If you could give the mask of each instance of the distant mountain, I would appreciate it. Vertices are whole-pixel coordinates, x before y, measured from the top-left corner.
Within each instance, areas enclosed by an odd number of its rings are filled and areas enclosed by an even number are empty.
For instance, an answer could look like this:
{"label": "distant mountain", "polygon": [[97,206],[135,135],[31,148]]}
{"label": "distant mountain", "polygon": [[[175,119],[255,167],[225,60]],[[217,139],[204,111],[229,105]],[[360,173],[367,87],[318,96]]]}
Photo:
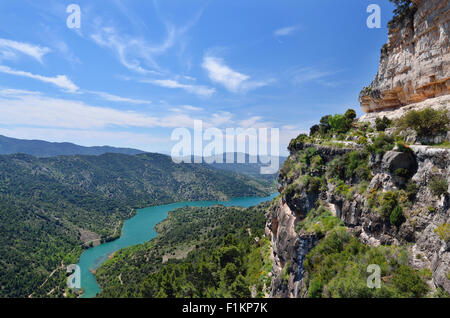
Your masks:
{"label": "distant mountain", "polygon": [[116,153],[132,155],[143,153],[143,151],[129,148],[118,148],[107,146],[86,147],[67,142],[61,143],[50,142],[39,140],[25,140],[12,138],[0,135],[0,155],[5,155],[21,153],[43,158],[44,157],[64,156],[73,155],[101,155],[107,153]]}
{"label": "distant mountain", "polygon": [[148,153],[136,155],[108,154],[97,156],[62,156],[50,158],[37,158],[33,156],[22,154],[0,156],[0,297],[28,297],[32,292],[34,297],[62,296],[66,277],[62,269],[41,287],[41,285],[52,271],[61,267],[61,263],[67,264],[76,263],[81,251],[80,245],[84,242],[95,240],[106,240],[119,235],[122,221],[131,216],[136,208],[181,201],[214,200],[226,200],[233,197],[248,196],[266,196],[271,190],[264,182],[245,175],[215,169],[207,164],[176,164],[166,155]]}
{"label": "distant mountain", "polygon": [[[204,157],[202,161],[203,163],[207,163],[216,169],[234,172],[236,173],[248,175],[256,178],[271,181],[271,180],[275,181],[279,172],[272,174],[261,174],[261,167],[268,166],[277,157],[269,156],[263,158],[265,162],[269,162],[269,164],[265,163],[262,163],[261,159],[247,154],[239,153],[225,153],[219,156],[219,160],[222,156],[222,163],[217,163],[217,158],[211,157]],[[282,166],[287,157],[278,156],[279,163],[279,167],[283,167]],[[184,157],[186,162],[188,160],[192,162],[199,157],[192,156],[188,157]],[[232,159],[230,163],[227,163],[227,157]]]}

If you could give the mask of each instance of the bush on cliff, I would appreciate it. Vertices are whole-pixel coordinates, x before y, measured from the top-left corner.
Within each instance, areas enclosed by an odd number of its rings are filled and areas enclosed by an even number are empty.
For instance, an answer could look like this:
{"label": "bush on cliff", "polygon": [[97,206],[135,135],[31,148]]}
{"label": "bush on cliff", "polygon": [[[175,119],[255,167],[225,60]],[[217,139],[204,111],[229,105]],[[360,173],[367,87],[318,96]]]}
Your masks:
{"label": "bush on cliff", "polygon": [[448,223],[446,223],[439,226],[434,230],[441,240],[445,242],[450,242],[450,224]]}
{"label": "bush on cliff", "polygon": [[381,117],[383,118],[376,118],[375,122],[376,130],[380,132],[384,132],[392,123],[392,121],[388,118],[385,116]]}
{"label": "bush on cliff", "polygon": [[395,226],[398,227],[403,223],[405,219],[403,214],[403,210],[401,206],[397,205],[394,209],[390,215],[390,223]]}
{"label": "bush on cliff", "polygon": [[352,122],[357,116],[356,111],[352,109],[348,109],[345,113],[346,114],[344,114],[347,119]]}
{"label": "bush on cliff", "polygon": [[367,152],[362,151],[354,151],[347,154],[340,156],[338,156],[331,161],[328,166],[328,178],[336,178],[345,181],[357,178],[359,182],[370,179],[371,175],[371,171],[368,165],[368,156]]}
{"label": "bush on cliff", "polygon": [[437,109],[433,109],[429,107],[422,110],[414,110],[410,111],[403,116],[397,121],[396,126],[400,129],[406,129],[410,128],[414,129],[419,137],[433,137],[445,133],[449,130],[450,122],[450,111],[445,108]]}
{"label": "bush on cliff", "polygon": [[434,176],[431,180],[429,184],[429,188],[432,194],[438,197],[440,197],[446,193],[447,193],[448,188],[448,184],[446,179],[442,177],[436,176]]}
{"label": "bush on cliff", "polygon": [[339,134],[343,134],[347,133],[350,129],[351,125],[351,123],[346,117],[346,116],[339,114],[337,114],[329,118],[329,124],[333,132]]}
{"label": "bush on cliff", "polygon": [[[428,289],[419,272],[407,266],[408,260],[406,249],[402,247],[390,246],[373,247],[363,244],[356,238],[346,231],[345,227],[335,227],[307,256],[304,263],[306,271],[306,283],[308,287],[308,296],[312,298],[329,297],[359,298],[386,297],[424,297]],[[367,267],[371,264],[376,264],[380,266],[381,272],[381,288],[367,288]]]}

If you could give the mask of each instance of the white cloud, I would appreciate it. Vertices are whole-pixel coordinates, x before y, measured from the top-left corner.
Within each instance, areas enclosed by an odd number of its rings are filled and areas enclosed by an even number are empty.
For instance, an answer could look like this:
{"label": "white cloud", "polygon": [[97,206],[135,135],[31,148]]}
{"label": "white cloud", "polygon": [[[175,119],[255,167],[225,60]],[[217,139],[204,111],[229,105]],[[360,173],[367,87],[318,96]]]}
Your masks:
{"label": "white cloud", "polygon": [[134,104],[151,104],[151,101],[136,99],[128,98],[115,95],[103,92],[95,91],[87,91],[87,93],[88,93],[96,95],[105,100],[113,102],[125,103]]}
{"label": "white cloud", "polygon": [[210,79],[215,82],[219,83],[223,85],[230,91],[234,92],[238,92],[243,82],[249,79],[250,77],[244,74],[234,71],[230,68],[224,64],[222,60],[214,57],[206,56],[203,62],[203,66],[208,72]]}
{"label": "white cloud", "polygon": [[175,89],[177,88],[182,89],[190,93],[205,97],[209,97],[215,93],[215,89],[204,86],[199,85],[183,84],[171,79],[167,79],[165,80],[141,80],[141,82],[155,85],[167,88]]}
{"label": "white cloud", "polygon": [[300,27],[298,26],[289,26],[291,27],[286,27],[275,30],[274,33],[275,36],[287,36],[292,34],[300,29]]}
{"label": "white cloud", "polygon": [[214,82],[218,83],[222,85],[231,92],[235,93],[244,92],[261,87],[268,85],[270,81],[250,81],[250,76],[235,71],[226,65],[222,59],[216,57],[210,56],[205,56],[202,66],[208,73],[210,79]]}
{"label": "white cloud", "polygon": [[4,89],[0,91],[0,107],[2,114],[0,117],[0,124],[7,125],[15,125],[52,128],[77,129],[105,129],[113,127],[123,127],[127,128],[134,127],[147,128],[160,127],[164,128],[187,127],[193,127],[194,118],[186,114],[177,114],[149,115],[144,113],[132,111],[124,111],[106,107],[91,106],[79,101],[54,98],[46,96],[36,92],[29,92],[18,90]]}
{"label": "white cloud", "polygon": [[174,44],[175,31],[173,28],[169,29],[167,37],[163,43],[157,46],[151,46],[143,40],[120,34],[112,27],[105,27],[97,30],[97,32],[90,37],[99,45],[108,48],[115,52],[121,64],[130,70],[143,74],[158,73],[153,70],[148,70],[145,66],[155,69],[159,69],[159,67],[155,61],[154,56],[165,52],[169,48]]}
{"label": "white cloud", "polygon": [[46,83],[50,83],[59,87],[69,92],[75,92],[79,89],[73,82],[64,75],[59,75],[55,77],[48,77],[27,72],[18,70],[15,70],[5,66],[0,65],[0,72],[12,75],[20,76],[29,78],[41,81]]}
{"label": "white cloud", "polygon": [[184,105],[183,108],[190,111],[200,111],[204,110],[202,108],[189,105]]}
{"label": "white cloud", "polygon": [[[162,55],[181,42],[183,42],[183,37],[192,27],[196,25],[202,13],[202,9],[198,14],[185,25],[180,27],[176,27],[166,20],[163,21],[166,31],[166,36],[162,42],[156,44],[150,43],[145,39],[120,33],[115,27],[111,26],[103,27],[101,23],[96,22],[96,29],[90,38],[98,45],[112,50],[117,56],[121,64],[130,70],[142,74],[157,74],[161,73],[161,69],[156,61],[157,57]],[[136,20],[131,18],[130,12],[126,10],[125,14],[131,21]],[[145,26],[145,24],[138,20],[140,26]]]}
{"label": "white cloud", "polygon": [[48,47],[41,47],[27,43],[14,41],[0,38],[0,61],[2,58],[7,59],[14,59],[17,52],[31,57],[42,63],[42,59],[44,55],[45,55],[51,51]]}

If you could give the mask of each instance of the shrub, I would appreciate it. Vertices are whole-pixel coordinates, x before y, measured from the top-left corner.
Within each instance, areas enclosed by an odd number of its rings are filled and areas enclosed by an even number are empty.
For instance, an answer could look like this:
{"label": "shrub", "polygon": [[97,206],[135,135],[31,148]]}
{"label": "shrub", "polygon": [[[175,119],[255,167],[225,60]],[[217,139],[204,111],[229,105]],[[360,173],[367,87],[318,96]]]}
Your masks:
{"label": "shrub", "polygon": [[422,110],[413,110],[406,113],[403,117],[399,119],[397,123],[397,127],[401,129],[405,129],[410,128],[414,129],[419,137],[430,137],[435,136],[439,134],[444,133],[449,129],[450,121],[450,111],[444,108],[438,110],[430,108],[426,108]]}
{"label": "shrub", "polygon": [[334,132],[339,133],[345,133],[349,131],[350,127],[349,121],[348,120],[345,116],[340,114],[337,114],[333,116],[328,119],[330,127]]}
{"label": "shrub", "polygon": [[379,131],[384,132],[392,123],[392,121],[388,118],[385,116],[382,118],[377,117],[375,122],[376,128],[376,130]]}
{"label": "shrub", "polygon": [[368,141],[366,137],[364,136],[360,136],[357,141],[357,144],[362,145],[367,145]]}
{"label": "shrub", "polygon": [[439,237],[442,241],[446,242],[450,242],[450,224],[448,223],[444,223],[436,228],[434,231]]}
{"label": "shrub", "polygon": [[361,181],[370,179],[371,171],[368,164],[368,156],[367,152],[361,151],[363,152],[353,151],[353,152],[340,156],[338,156],[332,160],[328,166],[328,176],[333,178],[337,178],[341,180],[349,180],[356,177]]}
{"label": "shrub", "polygon": [[448,185],[447,180],[441,177],[437,176],[436,176],[432,178],[429,184],[429,188],[432,194],[438,197],[439,197],[447,193]]}
{"label": "shrub", "polygon": [[307,135],[305,134],[301,134],[296,138],[291,140],[290,144],[289,144],[288,148],[290,151],[294,150],[297,146],[307,142],[309,139]]}
{"label": "shrub", "polygon": [[329,119],[333,116],[329,115],[325,115],[327,116],[323,116],[320,120],[319,128],[320,132],[320,134],[325,135],[330,129]]}
{"label": "shrub", "polygon": [[409,175],[409,171],[407,169],[403,168],[400,168],[396,169],[394,173],[396,173],[394,174],[400,177],[407,178]]}
{"label": "shrub", "polygon": [[310,136],[312,136],[320,132],[320,126],[318,125],[313,125],[310,129]]}
{"label": "shrub", "polygon": [[404,221],[403,208],[402,210],[401,206],[397,205],[392,212],[390,216],[390,220],[391,224],[397,227],[399,227]]}
{"label": "shrub", "polygon": [[373,139],[373,141],[372,145],[367,145],[367,150],[372,153],[381,154],[385,153],[384,152],[392,150],[394,148],[395,144],[394,138],[383,133],[381,133]]}
{"label": "shrub", "polygon": [[391,214],[393,211],[398,205],[398,194],[395,192],[391,191],[387,191],[381,196],[379,211],[381,216],[386,219],[390,218]]}
{"label": "shrub", "polygon": [[411,181],[407,183],[406,188],[406,193],[409,200],[412,201],[414,200],[418,192],[419,188],[415,182]]}
{"label": "shrub", "polygon": [[345,117],[352,122],[356,117],[357,115],[356,116],[356,111],[352,109],[348,109],[345,113]]}
{"label": "shrub", "polygon": [[397,147],[399,152],[413,152],[411,148],[407,145],[404,143],[400,141],[401,142],[397,142]]}
{"label": "shrub", "polygon": [[395,273],[392,282],[395,287],[403,296],[411,298],[420,298],[425,296],[428,290],[426,283],[421,279],[417,271],[405,265],[401,265]]}

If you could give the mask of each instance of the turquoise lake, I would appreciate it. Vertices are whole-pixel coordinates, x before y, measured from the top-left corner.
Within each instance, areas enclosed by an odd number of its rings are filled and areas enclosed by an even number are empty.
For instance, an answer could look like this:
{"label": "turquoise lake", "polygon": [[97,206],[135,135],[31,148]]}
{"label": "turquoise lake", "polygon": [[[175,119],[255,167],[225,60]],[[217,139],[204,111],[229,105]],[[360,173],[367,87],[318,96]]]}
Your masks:
{"label": "turquoise lake", "polygon": [[90,269],[95,270],[114,252],[120,249],[149,241],[157,236],[154,226],[165,219],[170,211],[186,206],[199,207],[206,207],[216,205],[244,207],[250,207],[266,201],[272,200],[277,194],[272,194],[271,196],[265,197],[247,197],[235,198],[229,201],[224,202],[218,201],[208,201],[182,202],[139,209],[134,217],[125,221],[122,230],[122,234],[120,238],[114,241],[102,244],[84,251],[81,256],[78,264],[81,272],[81,288],[84,288],[84,293],[81,298],[91,298],[96,296],[101,290],[95,279],[94,275],[90,271]]}

